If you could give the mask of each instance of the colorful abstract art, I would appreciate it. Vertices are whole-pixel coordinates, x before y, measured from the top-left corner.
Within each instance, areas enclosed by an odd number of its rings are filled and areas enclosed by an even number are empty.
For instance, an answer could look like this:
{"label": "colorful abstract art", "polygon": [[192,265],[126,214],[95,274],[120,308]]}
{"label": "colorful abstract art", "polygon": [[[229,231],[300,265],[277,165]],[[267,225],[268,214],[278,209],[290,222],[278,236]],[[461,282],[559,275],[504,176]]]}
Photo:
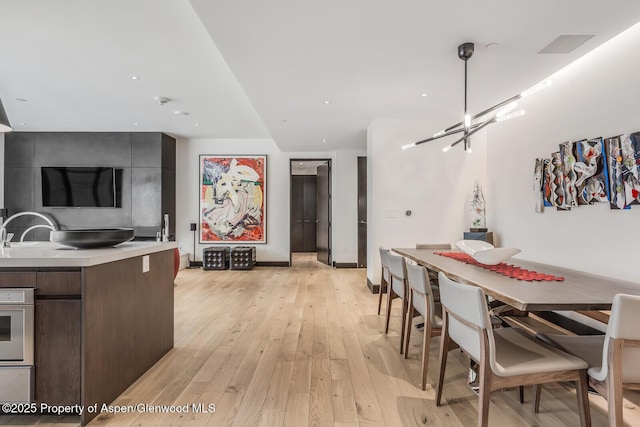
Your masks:
{"label": "colorful abstract art", "polygon": [[576,185],[579,205],[586,205],[598,202],[604,202],[608,201],[608,194],[609,190],[607,166],[604,147],[603,138],[598,138],[579,141],[576,143],[577,153],[574,168],[577,174]]}
{"label": "colorful abstract art", "polygon": [[605,139],[605,149],[608,166],[610,189],[610,205],[611,209],[623,209],[627,206],[625,200],[625,194],[623,178],[623,160],[620,135],[615,137]]}
{"label": "colorful abstract art", "polygon": [[575,167],[576,159],[574,155],[575,143],[571,142],[565,142],[560,145],[560,150],[561,160],[563,167],[565,206],[569,208],[578,206],[578,203],[576,185],[577,175],[574,168]]}
{"label": "colorful abstract art", "polygon": [[608,202],[612,210],[628,209],[635,204],[640,204],[640,132],[631,133],[627,138],[622,135],[608,138],[601,137],[559,144],[559,151],[550,154],[550,158],[535,158],[534,176],[534,190],[536,199],[535,212],[543,212],[545,207],[554,207],[560,210],[566,210],[583,205],[589,205],[601,202]]}
{"label": "colorful abstract art", "polygon": [[626,205],[640,204],[640,132],[634,132],[622,141],[622,177],[624,186]]}
{"label": "colorful abstract art", "polygon": [[199,159],[200,165],[200,243],[219,242],[241,242],[266,243],[266,156],[230,156],[224,157],[209,155],[201,155]]}

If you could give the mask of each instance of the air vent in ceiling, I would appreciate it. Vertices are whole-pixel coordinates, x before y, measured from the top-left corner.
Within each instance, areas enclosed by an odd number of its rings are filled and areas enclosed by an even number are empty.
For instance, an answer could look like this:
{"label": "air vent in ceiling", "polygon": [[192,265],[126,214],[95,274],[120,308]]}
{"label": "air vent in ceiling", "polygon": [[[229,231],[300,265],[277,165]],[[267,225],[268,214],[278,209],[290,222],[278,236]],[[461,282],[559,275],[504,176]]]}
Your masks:
{"label": "air vent in ceiling", "polygon": [[539,54],[566,54],[570,53],[578,47],[590,39],[595,36],[592,34],[587,34],[585,35],[560,35],[554,40],[540,51]]}

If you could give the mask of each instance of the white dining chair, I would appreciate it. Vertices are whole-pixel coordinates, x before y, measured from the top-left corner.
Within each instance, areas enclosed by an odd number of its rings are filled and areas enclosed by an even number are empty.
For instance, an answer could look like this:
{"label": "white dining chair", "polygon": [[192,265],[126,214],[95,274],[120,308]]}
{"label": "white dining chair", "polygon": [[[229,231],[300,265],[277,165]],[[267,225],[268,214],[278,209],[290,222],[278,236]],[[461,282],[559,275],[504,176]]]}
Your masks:
{"label": "white dining chair", "polygon": [[468,356],[479,364],[479,385],[478,426],[487,427],[491,392],[498,389],[523,385],[539,384],[543,382],[576,381],[578,408],[581,427],[590,426],[591,422],[587,392],[587,363],[576,357],[544,344],[517,328],[507,328],[493,329],[489,315],[484,292],[481,288],[457,283],[440,273],[439,280],[443,310],[443,328],[441,336],[439,381],[436,393],[436,405],[440,407],[448,352],[451,350],[451,341],[455,342]]}
{"label": "white dining chair", "polygon": [[380,316],[382,300],[383,293],[387,293],[387,288],[389,281],[389,275],[388,260],[387,255],[389,254],[389,250],[384,248],[381,246],[379,250],[381,265],[381,275],[379,291],[378,306],[378,310],[377,312]]}
{"label": "white dining chair", "polygon": [[[589,365],[588,373],[591,386],[608,401],[609,425],[617,427],[623,426],[622,404],[624,388],[640,390],[640,329],[638,325],[640,321],[640,296],[635,295],[617,294],[613,299],[611,314],[605,335],[585,336],[575,336],[544,334],[537,334],[536,337],[564,351],[584,359]],[[534,387],[534,406],[539,405],[540,395],[539,387]]]}
{"label": "white dining chair", "polygon": [[408,292],[406,265],[405,257],[393,254],[389,252],[387,258],[389,269],[389,284],[387,287],[387,304],[385,328],[385,333],[388,333],[390,318],[392,303],[393,299],[400,298],[402,301],[402,313],[401,322],[400,345],[400,353],[403,354],[403,348],[405,332],[405,319],[407,314],[408,308],[406,296]]}
{"label": "white dining chair", "polygon": [[424,321],[422,353],[421,386],[422,390],[426,389],[429,354],[431,337],[440,335],[442,327],[441,310],[441,305],[435,303],[427,269],[420,265],[407,264],[407,279],[409,286],[408,304],[409,310],[407,315],[406,336],[404,354],[404,358],[408,358],[409,347],[412,328],[412,320],[417,315],[422,316]]}

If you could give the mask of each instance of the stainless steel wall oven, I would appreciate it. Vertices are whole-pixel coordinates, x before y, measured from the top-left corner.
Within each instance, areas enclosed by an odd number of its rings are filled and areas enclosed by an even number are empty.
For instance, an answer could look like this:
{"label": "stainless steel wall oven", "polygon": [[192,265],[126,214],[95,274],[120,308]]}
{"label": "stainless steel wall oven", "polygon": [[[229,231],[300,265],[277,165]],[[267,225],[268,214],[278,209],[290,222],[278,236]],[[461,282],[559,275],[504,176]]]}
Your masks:
{"label": "stainless steel wall oven", "polygon": [[33,374],[34,356],[34,289],[28,288],[0,288],[0,402],[4,403],[23,402],[29,403],[33,401],[34,378]]}

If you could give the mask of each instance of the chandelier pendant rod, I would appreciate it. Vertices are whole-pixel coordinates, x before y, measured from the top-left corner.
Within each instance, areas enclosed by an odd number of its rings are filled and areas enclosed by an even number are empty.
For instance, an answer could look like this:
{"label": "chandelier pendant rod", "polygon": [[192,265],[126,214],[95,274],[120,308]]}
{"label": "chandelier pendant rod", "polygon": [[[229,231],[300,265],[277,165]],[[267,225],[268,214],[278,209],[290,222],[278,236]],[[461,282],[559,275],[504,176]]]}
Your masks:
{"label": "chandelier pendant rod", "polygon": [[463,118],[464,124],[464,146],[465,152],[468,148],[469,142],[468,138],[469,130],[470,123],[467,117],[467,86],[468,88],[467,73],[468,59],[466,56],[464,59],[464,114]]}

